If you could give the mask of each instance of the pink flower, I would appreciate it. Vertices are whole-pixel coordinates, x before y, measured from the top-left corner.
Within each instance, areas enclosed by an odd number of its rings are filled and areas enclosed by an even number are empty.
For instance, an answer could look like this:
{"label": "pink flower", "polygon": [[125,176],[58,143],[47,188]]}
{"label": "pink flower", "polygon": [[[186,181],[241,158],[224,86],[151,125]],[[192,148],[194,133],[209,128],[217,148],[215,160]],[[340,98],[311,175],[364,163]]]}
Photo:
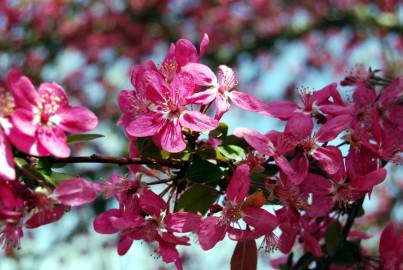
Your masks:
{"label": "pink flower", "polygon": [[402,227],[397,224],[389,224],[382,233],[380,240],[379,247],[379,251],[383,264],[383,269],[398,270],[403,269],[403,248],[402,250],[403,240]]}
{"label": "pink flower", "polygon": [[[279,132],[272,131],[266,135],[260,134],[259,132],[244,128],[238,128],[233,132],[237,136],[243,138],[254,148],[261,153],[267,155],[272,156],[279,167],[290,179],[293,183],[298,185],[304,180],[308,173],[309,165],[308,157],[312,157],[318,161],[320,166],[327,172],[331,174],[335,173],[338,169],[342,158],[340,150],[333,146],[320,146],[315,143],[322,140],[320,131],[312,137],[311,136],[313,125],[311,122],[303,120],[299,121],[298,116],[301,116],[302,118],[309,117],[302,114],[296,114],[296,116],[290,119],[283,134]],[[284,156],[291,153],[292,149],[296,153],[290,162]]]}
{"label": "pink flower", "polygon": [[[216,216],[209,216],[201,222],[198,234],[200,244],[203,250],[207,250],[212,248],[220,241],[224,238],[226,233],[229,232],[232,238],[240,240],[250,238],[256,238],[262,235],[271,234],[274,229],[277,225],[277,217],[257,206],[250,206],[244,203],[249,191],[250,184],[249,173],[249,169],[248,165],[244,164],[238,167],[234,173],[227,188],[227,200],[225,205],[222,210],[220,217]],[[246,224],[255,228],[255,231],[243,230],[233,227],[233,225],[238,223],[241,218]]]}
{"label": "pink flower", "polygon": [[35,140],[28,145],[22,140],[13,140],[13,143],[22,150],[31,154],[43,156],[51,154],[58,157],[66,157],[70,155],[70,150],[67,144],[67,138],[64,132],[78,133],[88,131],[94,129],[98,122],[96,116],[90,111],[83,107],[69,105],[67,96],[62,87],[55,83],[42,83],[37,92],[30,80],[26,77],[21,75],[18,71],[11,71],[8,79],[15,101],[16,108],[12,116],[12,122],[18,132]]}
{"label": "pink flower", "polygon": [[[127,252],[134,240],[143,240],[150,243],[155,242],[159,243],[158,252],[162,257],[164,262],[169,263],[174,262],[178,269],[182,269],[182,266],[176,245],[189,245],[187,237],[181,237],[174,235],[174,231],[184,233],[197,231],[199,227],[201,218],[199,215],[183,212],[164,214],[162,213],[168,209],[166,203],[156,203],[157,195],[146,188],[141,195],[127,191],[131,193],[126,195],[126,200],[119,202],[119,209],[111,209],[97,216],[93,223],[95,231],[104,234],[110,234],[120,232],[120,238],[118,244],[118,254],[123,255]],[[145,190],[149,194],[144,194]]]}
{"label": "pink flower", "polygon": [[96,192],[100,190],[100,185],[95,183],[89,182],[82,178],[76,178],[72,179],[66,180],[59,184],[54,191],[55,198],[59,201],[65,205],[70,206],[78,206],[86,204],[91,202],[96,199]]}
{"label": "pink flower", "polygon": [[254,97],[249,95],[246,93],[233,90],[238,84],[235,72],[230,68],[224,65],[220,65],[218,68],[218,79],[208,67],[197,63],[190,63],[182,68],[182,70],[191,74],[195,80],[197,85],[210,87],[208,89],[198,92],[187,98],[190,103],[197,104],[207,104],[213,101],[215,102],[216,110],[215,119],[220,119],[224,113],[228,111],[230,107],[229,100],[239,107],[245,110],[253,112],[261,112],[265,106],[263,102]]}
{"label": "pink flower", "polygon": [[12,128],[12,124],[10,120],[11,115],[14,111],[15,104],[14,103],[14,99],[9,91],[4,88],[0,86],[0,164],[2,164],[0,167],[0,179],[9,180],[15,180],[14,159],[12,149],[7,135],[10,133],[10,129]]}
{"label": "pink flower", "polygon": [[181,72],[174,77],[172,83],[168,84],[158,71],[148,70],[143,73],[141,84],[144,88],[143,91],[146,99],[151,101],[150,109],[148,112],[140,114],[126,126],[126,131],[130,136],[139,137],[153,136],[154,142],[168,152],[179,152],[184,150],[186,146],[181,129],[184,127],[197,132],[203,132],[213,130],[217,125],[217,121],[197,111],[191,111],[186,108],[187,103],[186,98],[193,92],[194,86],[193,79],[189,74]]}

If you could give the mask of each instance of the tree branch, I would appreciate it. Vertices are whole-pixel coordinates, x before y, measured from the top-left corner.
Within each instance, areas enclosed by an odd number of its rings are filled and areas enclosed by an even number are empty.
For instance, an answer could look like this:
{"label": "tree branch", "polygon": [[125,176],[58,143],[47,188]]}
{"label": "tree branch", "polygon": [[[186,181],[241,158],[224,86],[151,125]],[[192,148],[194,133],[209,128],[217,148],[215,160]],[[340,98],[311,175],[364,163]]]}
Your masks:
{"label": "tree branch", "polygon": [[121,157],[109,156],[104,156],[92,155],[90,156],[75,156],[64,158],[49,157],[52,163],[94,163],[115,164],[121,166],[138,164],[149,165],[157,165],[170,167],[175,168],[180,168],[184,166],[190,162],[172,159],[160,160],[149,158],[138,157],[138,158]]}

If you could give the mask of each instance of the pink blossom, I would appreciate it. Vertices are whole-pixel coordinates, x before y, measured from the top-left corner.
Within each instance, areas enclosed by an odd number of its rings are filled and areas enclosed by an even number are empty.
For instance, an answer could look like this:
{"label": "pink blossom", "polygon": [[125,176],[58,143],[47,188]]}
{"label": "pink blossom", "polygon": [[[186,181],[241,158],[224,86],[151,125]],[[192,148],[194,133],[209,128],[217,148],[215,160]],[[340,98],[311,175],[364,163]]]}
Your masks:
{"label": "pink blossom", "polygon": [[0,87],[0,164],[2,164],[0,167],[0,179],[11,180],[15,179],[14,160],[12,150],[7,134],[9,134],[12,127],[12,122],[11,124],[10,118],[14,110],[15,105],[14,103],[14,99],[9,91],[2,87]]}
{"label": "pink blossom", "polygon": [[59,201],[65,205],[70,206],[78,206],[86,204],[91,202],[96,199],[96,191],[100,190],[99,184],[89,182],[82,178],[75,178],[73,179],[66,180],[57,186],[54,192],[55,198]]}
{"label": "pink blossom", "polygon": [[150,111],[139,115],[126,127],[126,131],[130,136],[139,137],[153,136],[154,142],[168,152],[179,152],[184,150],[186,146],[182,132],[182,127],[198,132],[210,131],[217,126],[217,121],[197,111],[191,111],[186,108],[187,103],[186,98],[193,92],[194,86],[193,79],[189,74],[181,72],[174,77],[172,82],[169,85],[158,72],[150,70],[144,72],[142,79],[143,88],[148,90],[144,94],[147,100],[152,102]]}
{"label": "pink blossom", "polygon": [[229,100],[239,107],[245,110],[253,112],[261,112],[265,106],[263,102],[254,97],[242,92],[233,90],[238,84],[235,72],[230,68],[224,65],[220,65],[218,68],[218,79],[208,67],[197,63],[190,63],[183,67],[183,70],[191,74],[196,81],[194,82],[198,85],[210,87],[208,89],[198,92],[187,98],[190,103],[197,104],[207,104],[213,101],[215,102],[216,110],[215,119],[220,119],[224,113],[228,111],[230,107]]}
{"label": "pink blossom", "polygon": [[402,250],[403,240],[402,227],[397,224],[389,224],[382,233],[380,240],[379,247],[379,251],[383,264],[384,269],[399,270],[403,268],[403,248]]}
{"label": "pink blossom", "polygon": [[[256,238],[262,235],[269,234],[272,232],[277,225],[277,217],[257,206],[250,206],[244,203],[249,191],[250,184],[249,173],[250,170],[247,164],[242,164],[235,171],[231,179],[227,189],[227,199],[226,203],[222,209],[221,216],[209,216],[201,222],[198,234],[200,244],[203,249],[206,250],[213,248],[216,244],[224,238],[226,233],[230,233],[231,238],[240,240],[250,238]],[[238,223],[241,219],[247,224],[255,228],[255,231],[243,230],[233,227],[233,225]]]}
{"label": "pink blossom", "polygon": [[12,122],[18,132],[22,134],[26,137],[31,137],[32,142],[28,145],[24,139],[16,139],[12,142],[22,150],[31,154],[43,156],[51,154],[58,157],[66,157],[70,155],[70,150],[67,144],[67,138],[64,132],[78,133],[88,131],[94,129],[98,122],[96,116],[90,111],[83,107],[69,105],[67,96],[62,87],[55,83],[42,83],[37,92],[30,80],[26,77],[21,75],[18,71],[11,71],[8,79],[15,101],[16,108],[12,116]]}

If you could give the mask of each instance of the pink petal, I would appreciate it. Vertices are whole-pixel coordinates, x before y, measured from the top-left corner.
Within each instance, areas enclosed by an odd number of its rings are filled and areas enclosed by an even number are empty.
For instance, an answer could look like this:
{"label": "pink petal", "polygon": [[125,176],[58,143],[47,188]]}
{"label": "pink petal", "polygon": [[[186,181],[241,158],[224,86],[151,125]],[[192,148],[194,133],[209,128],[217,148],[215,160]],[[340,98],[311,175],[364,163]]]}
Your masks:
{"label": "pink petal", "polygon": [[298,107],[294,102],[293,102],[281,100],[279,101],[274,101],[268,104],[266,104],[262,113],[263,114],[273,117],[279,118],[281,120],[285,121],[289,119]]}
{"label": "pink petal", "polygon": [[303,238],[303,243],[304,249],[310,252],[311,253],[316,257],[322,257],[323,255],[323,253],[319,244],[317,240],[307,232],[303,232],[301,236],[302,240]]}
{"label": "pink petal", "polygon": [[7,79],[14,97],[14,101],[17,108],[23,108],[28,110],[32,110],[34,108],[39,104],[40,100],[39,94],[38,94],[30,80],[26,76],[22,76],[18,70],[11,70],[8,75]]}
{"label": "pink petal", "polygon": [[379,102],[384,106],[390,106],[393,102],[397,102],[398,98],[403,96],[402,95],[403,83],[403,79],[401,78],[395,78],[388,86],[383,89],[379,99]]}
{"label": "pink petal", "polygon": [[[310,205],[307,211],[308,215],[312,217],[320,217],[327,216],[328,213],[332,210],[335,203],[329,193],[323,196],[314,194],[313,193],[312,201],[312,205]],[[314,191],[316,190],[311,190]]]}
{"label": "pink petal", "polygon": [[20,151],[36,156],[46,156],[50,155],[49,151],[48,151],[41,145],[36,137],[29,136],[22,133],[14,127],[10,130],[9,139],[13,145],[17,147]]}
{"label": "pink petal", "polygon": [[259,112],[263,111],[266,105],[260,100],[246,93],[237,91],[232,91],[228,93],[228,96],[233,103],[237,106],[247,111],[254,112]]}
{"label": "pink petal", "polygon": [[158,133],[165,124],[166,122],[162,113],[154,112],[150,112],[141,115],[138,117],[133,121],[126,127],[126,132],[131,136],[136,137],[140,137],[151,136]]}
{"label": "pink petal", "polygon": [[9,180],[14,180],[15,178],[14,161],[13,154],[11,146],[1,128],[0,129],[0,179]]}
{"label": "pink petal", "polygon": [[220,86],[220,90],[223,92],[229,91],[238,85],[238,81],[235,73],[232,69],[227,66],[221,64],[218,68],[218,82]]}
{"label": "pink petal", "polygon": [[130,238],[126,236],[121,236],[119,239],[117,247],[118,255],[121,256],[125,255],[130,248],[133,242],[134,241]]}
{"label": "pink petal", "polygon": [[215,75],[211,69],[207,66],[199,63],[189,63],[187,64],[181,68],[181,72],[185,72],[191,75],[195,84],[201,86],[213,86],[217,84],[217,79]]}
{"label": "pink petal", "polygon": [[294,113],[290,119],[289,119],[285,128],[285,133],[290,134],[291,134],[296,138],[301,140],[310,137],[313,127],[313,122],[311,116],[303,113]]}
{"label": "pink petal", "polygon": [[171,98],[174,102],[175,104],[186,105],[187,105],[187,101],[186,98],[192,95],[193,92],[195,87],[195,82],[194,84],[193,78],[190,74],[181,72],[182,73],[180,73],[176,75],[171,83]]}
{"label": "pink petal", "polygon": [[292,173],[288,173],[287,176],[289,177],[290,181],[296,185],[298,185],[302,183],[307,176],[308,174],[309,166],[309,162],[306,156],[304,155],[297,155],[297,156],[293,158],[290,162],[290,164],[293,170]]}
{"label": "pink petal", "polygon": [[218,124],[217,120],[213,119],[208,116],[197,111],[190,111],[188,110],[183,112],[179,120],[180,124],[184,127],[188,128],[193,131],[200,132],[210,131],[216,128]]}
{"label": "pink petal", "polygon": [[276,216],[261,208],[255,207],[247,207],[242,209],[243,217],[243,219],[247,224],[252,226],[257,230],[261,232],[264,234],[272,232],[277,226],[279,221],[278,220]]}
{"label": "pink petal", "polygon": [[374,186],[379,184],[384,181],[385,178],[387,174],[387,172],[384,168],[380,168],[363,176],[359,176],[353,179],[350,185],[350,187],[354,188],[355,190],[364,191],[371,191]]}
{"label": "pink petal", "polygon": [[[133,158],[141,156],[137,148],[137,140],[135,139],[131,139],[129,143],[129,157]],[[129,168],[132,173],[136,173],[141,166],[142,165],[129,165]]]}
{"label": "pink petal", "polygon": [[63,181],[62,183],[57,186],[54,192],[56,199],[65,205],[72,206],[78,206],[86,204],[91,202],[96,199],[96,189],[93,184],[94,183],[89,182],[82,178],[74,178],[72,179]]}
{"label": "pink petal", "polygon": [[43,127],[39,129],[38,130],[38,138],[43,147],[53,155],[57,157],[68,157],[70,154],[70,149],[67,144],[67,138],[64,133],[60,128],[55,127],[51,128]]}
{"label": "pink petal", "polygon": [[212,248],[220,241],[224,239],[226,231],[225,226],[220,225],[220,218],[219,218],[215,216],[210,216],[203,220],[202,220],[198,234],[198,238],[201,246],[203,250],[208,250]]}
{"label": "pink petal", "polygon": [[142,210],[148,214],[156,216],[159,216],[161,212],[167,208],[167,203],[159,196],[152,191],[146,188],[144,188],[141,193],[140,198],[140,206]]}
{"label": "pink petal", "polygon": [[47,104],[51,104],[58,105],[60,109],[61,108],[68,105],[68,98],[63,88],[59,85],[53,82],[52,83],[44,82],[39,87],[38,92],[41,98],[41,102]]}
{"label": "pink petal", "polygon": [[250,145],[256,150],[260,152],[262,154],[269,155],[273,155],[273,151],[269,147],[269,142],[268,137],[256,131],[251,129],[243,128],[236,128],[234,131],[234,135],[240,138],[242,138]]}
{"label": "pink petal", "polygon": [[131,70],[131,81],[132,85],[136,88],[137,92],[143,94],[145,89],[144,82],[143,78],[146,71],[153,71],[158,72],[158,69],[152,60],[148,60],[139,65],[133,65],[133,66]]}
{"label": "pink petal", "polygon": [[216,98],[217,94],[217,89],[215,88],[210,88],[205,90],[194,94],[189,97],[186,98],[187,102],[190,104],[207,104],[211,102]]}
{"label": "pink petal", "polygon": [[364,107],[365,109],[365,107],[373,105],[374,102],[377,96],[375,90],[371,87],[367,86],[366,82],[361,82],[357,87],[353,95],[354,105],[355,103],[356,108],[362,109]]}
{"label": "pink petal", "polygon": [[117,209],[110,209],[100,214],[94,219],[93,224],[94,229],[97,233],[104,234],[112,234],[117,232],[120,231],[113,226],[113,221],[121,217],[121,212]]}
{"label": "pink petal", "polygon": [[198,59],[197,50],[195,46],[188,40],[184,39],[179,39],[176,43],[175,53],[175,57],[177,62],[180,66],[183,66],[190,62],[196,62]]}
{"label": "pink petal", "polygon": [[215,119],[220,119],[226,111],[227,112],[230,108],[230,104],[226,98],[223,95],[219,94],[216,97],[215,102],[216,110]]}
{"label": "pink petal", "polygon": [[97,116],[96,118],[95,114],[86,108],[77,106],[78,107],[67,107],[59,111],[52,117],[52,121],[56,117],[55,125],[56,124],[65,131],[73,133],[77,133],[89,131],[95,129],[98,123]]}
{"label": "pink petal", "polygon": [[250,169],[248,165],[247,164],[243,164],[239,166],[238,166],[232,176],[229,184],[227,188],[227,199],[230,201],[234,204],[239,204],[243,202],[249,191],[250,186],[250,182],[249,175]]}
{"label": "pink petal", "polygon": [[164,219],[164,224],[168,231],[174,232],[178,232],[183,233],[197,231],[199,228],[201,221],[201,216],[193,213],[185,212],[174,212],[176,213],[171,213],[167,215]]}
{"label": "pink petal", "polygon": [[350,126],[352,120],[352,116],[348,114],[343,115],[337,116],[327,121],[318,131],[315,136],[315,137],[319,142],[323,142],[330,141],[336,138],[339,134]]}
{"label": "pink petal", "polygon": [[206,51],[210,41],[209,42],[209,37],[205,32],[202,39],[201,43],[200,41],[199,55],[198,59],[200,62],[200,60]]}
{"label": "pink petal", "polygon": [[12,121],[14,127],[20,131],[20,132],[29,136],[34,136],[37,129],[38,128],[37,123],[34,122],[34,117],[33,112],[25,109],[16,109],[12,115],[11,117]]}
{"label": "pink petal", "polygon": [[36,213],[30,218],[26,221],[25,225],[26,227],[31,229],[36,228],[43,225],[55,222],[61,218],[64,214],[65,210],[65,206],[55,206],[57,207],[45,208]]}
{"label": "pink petal", "polygon": [[325,196],[330,194],[331,193],[332,183],[326,178],[317,174],[309,173],[305,180],[300,186],[301,190],[305,193],[313,193],[313,194]]}
{"label": "pink petal", "polygon": [[294,229],[285,231],[285,230],[282,229],[282,233],[279,238],[279,249],[282,253],[286,254],[290,252],[294,245],[296,238],[298,234],[298,231]]}
{"label": "pink petal", "polygon": [[161,241],[159,244],[159,252],[164,262],[167,263],[175,262],[177,269],[182,270],[182,264],[180,259],[179,254],[177,250],[174,245],[171,245],[164,243]]}
{"label": "pink petal", "polygon": [[182,132],[182,128],[179,122],[175,118],[174,121],[167,121],[165,126],[161,129],[160,134],[160,144],[163,149],[168,152],[175,153],[183,151],[186,147],[186,144],[183,137]]}
{"label": "pink petal", "polygon": [[326,147],[317,147],[314,151],[312,155],[312,157],[316,159],[319,163],[322,168],[328,173],[330,174],[334,174],[338,172],[339,168],[343,165],[343,160],[342,155],[340,151],[337,147],[332,146],[328,146]]}
{"label": "pink petal", "polygon": [[159,104],[165,102],[170,92],[171,94],[171,89],[167,82],[164,79],[160,73],[156,71],[152,71],[148,70],[149,71],[145,71],[141,79],[142,90],[146,98],[148,99],[154,103]]}

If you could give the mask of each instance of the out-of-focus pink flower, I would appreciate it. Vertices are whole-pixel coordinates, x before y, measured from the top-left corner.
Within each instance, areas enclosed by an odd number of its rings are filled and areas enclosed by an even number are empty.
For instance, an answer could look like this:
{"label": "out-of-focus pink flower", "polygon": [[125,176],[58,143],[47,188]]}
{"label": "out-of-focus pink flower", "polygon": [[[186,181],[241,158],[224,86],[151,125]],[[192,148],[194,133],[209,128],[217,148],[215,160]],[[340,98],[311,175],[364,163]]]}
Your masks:
{"label": "out-of-focus pink flower", "polygon": [[384,230],[381,235],[379,247],[379,251],[383,264],[383,269],[398,270],[403,269],[403,251],[402,247],[403,243],[403,230],[401,225],[395,224],[389,224]]}
{"label": "out-of-focus pink flower", "polygon": [[10,118],[14,110],[15,105],[14,103],[14,99],[9,91],[4,88],[0,86],[0,164],[2,164],[0,167],[0,179],[11,180],[15,179],[14,159],[10,143],[9,142],[7,134],[9,134],[12,127],[12,122],[11,124]]}
{"label": "out-of-focus pink flower", "polygon": [[29,145],[23,138],[14,138],[13,143],[23,151],[31,154],[43,156],[51,154],[58,157],[66,157],[70,155],[70,150],[67,144],[67,138],[64,132],[78,133],[88,131],[93,129],[98,125],[97,117],[90,111],[84,107],[76,106],[70,106],[68,103],[68,98],[62,87],[55,83],[42,83],[37,92],[30,80],[26,77],[21,75],[18,71],[14,70],[9,75],[8,79],[14,98],[16,107],[12,117],[12,122],[16,129],[26,137],[35,138]]}

